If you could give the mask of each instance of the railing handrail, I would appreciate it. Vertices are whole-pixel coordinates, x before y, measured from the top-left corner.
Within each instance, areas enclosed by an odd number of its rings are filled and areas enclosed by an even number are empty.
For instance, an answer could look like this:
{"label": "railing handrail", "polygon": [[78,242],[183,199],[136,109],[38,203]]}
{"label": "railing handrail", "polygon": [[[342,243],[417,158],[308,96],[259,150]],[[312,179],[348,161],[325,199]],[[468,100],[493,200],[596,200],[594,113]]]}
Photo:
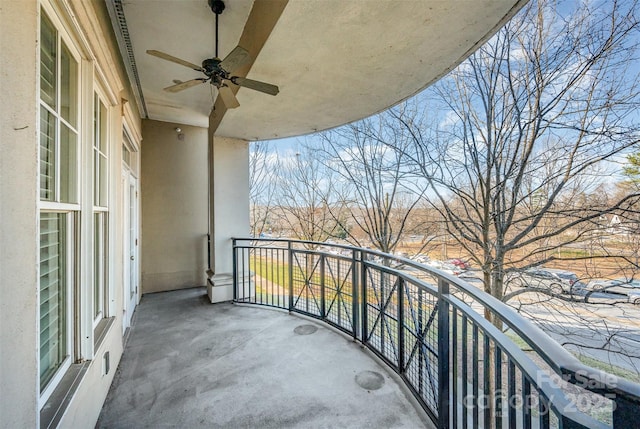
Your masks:
{"label": "railing handrail", "polygon": [[[465,315],[470,318],[487,332],[489,332],[491,336],[501,347],[507,354],[514,358],[515,364],[532,380],[536,378],[536,372],[539,368],[535,364],[517,345],[491,323],[475,311],[468,305],[454,296],[445,298],[450,302],[454,304],[457,308],[465,310]],[[537,384],[539,389],[543,392],[547,399],[554,398],[549,406],[557,410],[567,409],[570,407],[569,402],[560,388],[556,385],[545,379]],[[606,429],[608,426],[582,413],[578,413],[571,417],[585,427]]]}
{"label": "railing handrail", "polygon": [[[497,342],[501,344],[503,350],[518,357],[520,370],[529,375],[532,369],[525,361],[529,358],[510,340],[505,344],[506,336],[467,304],[449,293],[450,286],[465,294],[500,318],[502,322],[520,336],[541,359],[545,361],[551,370],[568,382],[584,389],[608,397],[614,393],[616,398],[615,406],[621,407],[621,413],[614,413],[614,427],[617,419],[627,419],[640,403],[640,384],[607,373],[583,364],[574,356],[530,321],[503,302],[463,280],[432,267],[401,256],[397,256],[371,249],[341,244],[279,238],[239,237],[232,239],[234,249],[247,249],[254,248],[287,250],[291,256],[293,252],[317,254],[346,261],[352,260],[359,263],[364,267],[370,267],[378,271],[393,275],[416,286],[432,295],[461,309],[463,315],[468,316]],[[436,286],[400,269],[376,262],[370,257],[377,257],[404,267],[410,267],[435,277],[438,281]],[[328,247],[342,249],[350,252],[350,257],[320,250]],[[544,384],[538,384],[541,391],[546,395],[554,394],[558,388]],[[585,415],[578,415],[578,421],[591,422],[588,427],[600,426]],[[283,243],[287,246],[264,246],[256,243]],[[234,261],[234,272],[237,267]],[[296,249],[296,245],[304,247]],[[446,288],[442,289],[444,283]]]}
{"label": "railing handrail", "polygon": [[[585,382],[583,387],[596,393],[607,391],[618,394],[640,405],[640,384],[610,374],[583,364],[574,356],[529,320],[523,317],[512,308],[496,298],[461,279],[437,269],[401,256],[392,255],[376,250],[348,245],[281,238],[233,237],[233,242],[242,241],[279,242],[337,248],[353,251],[354,250],[378,257],[390,259],[423,271],[442,279],[466,294],[493,312],[500,315],[502,320],[512,329],[559,375],[567,375],[575,378],[577,374]],[[307,251],[316,251],[311,249],[300,249]]]}

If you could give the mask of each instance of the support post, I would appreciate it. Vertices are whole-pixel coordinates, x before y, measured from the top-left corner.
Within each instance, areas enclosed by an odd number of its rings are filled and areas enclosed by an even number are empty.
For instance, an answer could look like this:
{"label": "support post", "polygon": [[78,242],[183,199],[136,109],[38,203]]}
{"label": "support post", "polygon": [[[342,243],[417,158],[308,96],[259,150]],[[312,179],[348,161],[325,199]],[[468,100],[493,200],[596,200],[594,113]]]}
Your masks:
{"label": "support post", "polygon": [[398,281],[397,291],[398,315],[397,327],[398,331],[398,370],[400,374],[404,374],[405,370],[405,347],[404,326],[405,322],[404,301],[404,288],[406,287],[406,283],[404,279],[400,277]]}
{"label": "support post", "polygon": [[613,411],[613,428],[622,428],[631,427],[637,424],[638,417],[639,405],[619,396],[615,397],[615,407]]}
{"label": "support post", "polygon": [[439,279],[438,284],[438,425],[439,429],[448,429],[450,421],[450,386],[449,363],[450,356],[449,339],[449,302],[445,299],[449,294],[449,285],[444,279]]}
{"label": "support post", "polygon": [[325,280],[326,282],[325,275],[325,265],[326,259],[325,255],[321,253],[320,256],[320,277],[321,299],[321,306],[320,311],[321,319],[325,320],[326,316],[326,297]]}
{"label": "support post", "polygon": [[288,277],[289,297],[289,301],[288,310],[291,311],[293,310],[294,297],[293,296],[293,253],[292,242],[288,240]]}
{"label": "support post", "polygon": [[[239,296],[235,288],[243,288],[243,295],[246,286],[244,280],[241,285],[238,278],[234,279],[234,272],[232,244],[231,237],[245,237],[249,229],[249,159],[248,142],[243,140],[213,136],[210,126],[209,135],[209,163],[210,187],[209,191],[211,248],[209,264],[211,268],[209,272],[208,293],[211,303],[229,301]],[[245,279],[251,279],[254,274],[250,272],[243,273]],[[242,270],[250,267],[243,265]]]}
{"label": "support post", "polygon": [[362,324],[361,340],[364,345],[368,341],[368,319],[367,296],[367,268],[365,258],[367,257],[363,254],[361,254],[361,273],[360,277],[361,303],[361,318]]}
{"label": "support post", "polygon": [[353,338],[356,342],[358,335],[358,327],[360,326],[359,319],[358,305],[360,296],[359,290],[360,290],[358,263],[357,254],[360,253],[360,260],[362,260],[362,251],[358,251],[354,249],[352,252],[352,263],[351,267],[352,273],[352,324]]}

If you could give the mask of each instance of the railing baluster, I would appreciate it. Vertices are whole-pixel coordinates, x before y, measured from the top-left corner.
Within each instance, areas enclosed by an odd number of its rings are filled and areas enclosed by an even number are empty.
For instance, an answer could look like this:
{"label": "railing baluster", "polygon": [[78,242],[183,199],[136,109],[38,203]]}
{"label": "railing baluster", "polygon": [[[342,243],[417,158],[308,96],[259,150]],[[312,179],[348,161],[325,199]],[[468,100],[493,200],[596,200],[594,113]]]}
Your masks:
{"label": "railing baluster", "polygon": [[[277,259],[278,263],[277,264],[277,268],[276,273],[278,289],[278,307],[284,308],[286,295],[285,288],[284,279],[280,276],[284,277],[284,273],[280,267],[284,267],[284,250],[278,249],[276,251]],[[280,294],[282,291],[282,304],[280,301]]]}
{"label": "railing baluster", "polygon": [[[248,247],[245,252],[245,249],[243,249],[242,256],[242,283],[241,287],[242,289],[241,300],[244,301],[245,299],[246,276],[247,268],[245,253],[247,253],[251,251]],[[249,286],[250,288],[250,283]]]}
{"label": "railing baluster", "polygon": [[507,399],[508,405],[508,416],[509,428],[516,428],[516,410],[515,406],[516,390],[516,385],[515,364],[510,357],[508,360],[508,395]]}
{"label": "railing baluster", "polygon": [[404,314],[404,290],[406,286],[405,280],[401,278],[398,278],[397,296],[398,314],[397,326],[398,332],[398,369],[400,374],[404,374],[405,370],[405,355]]}
{"label": "railing baluster", "polygon": [[494,412],[495,418],[495,429],[501,429],[502,427],[503,394],[502,387],[502,351],[496,343],[495,348],[495,352],[494,356],[495,362],[494,366],[495,370]]}
{"label": "railing baluster", "polygon": [[343,326],[342,321],[343,317],[342,314],[343,298],[343,290],[344,286],[341,284],[342,280],[341,271],[341,266],[342,264],[340,259],[337,259],[335,265],[335,278],[333,282],[333,293],[335,294],[334,301],[337,306],[337,321],[338,325]]}
{"label": "railing baluster", "polygon": [[[256,278],[254,282],[255,288],[255,301],[261,304],[263,303],[264,278],[260,276],[260,281]],[[258,261],[262,260],[265,251],[261,248],[256,248],[256,255],[253,262],[253,271],[256,272],[258,265]],[[251,278],[251,267],[249,273],[249,278]],[[250,262],[250,268],[251,266],[251,260]],[[258,289],[260,289],[260,294],[258,290]]]}
{"label": "railing baluster", "polygon": [[424,337],[423,333],[424,327],[423,318],[424,320],[423,307],[423,293],[420,291],[418,291],[418,336],[417,341],[419,342],[418,349],[419,363],[418,367],[419,375],[419,385],[418,392],[422,398],[424,394],[424,388],[425,378],[424,369],[426,362],[425,363],[424,344]]}
{"label": "railing baluster", "polygon": [[325,280],[325,267],[326,257],[323,253],[320,256],[320,290],[321,300],[320,317],[324,320],[326,317],[326,303]]}
{"label": "railing baluster", "polygon": [[479,347],[478,326],[474,322],[472,332],[472,381],[473,415],[472,413],[473,421],[473,427],[477,429],[479,421],[479,405],[478,401],[479,379]]}
{"label": "railing baluster", "polygon": [[[274,279],[275,281],[274,272],[274,265],[272,262],[270,265],[271,270],[270,271],[270,278],[271,280],[267,282],[268,288],[268,297],[270,297],[270,305],[274,306],[275,302],[275,298],[274,294],[275,290],[275,286]],[[270,248],[270,261],[273,261],[274,248]]]}
{"label": "railing baluster", "polygon": [[[357,258],[356,256],[357,252],[354,248],[352,251],[351,272],[352,270],[352,325],[353,337],[354,341],[357,340],[358,332],[358,301],[359,295],[358,291],[361,286],[360,285],[358,279]],[[362,258],[362,252],[360,252],[360,258]]]}
{"label": "railing baluster", "polygon": [[522,373],[522,386],[523,390],[522,392],[523,396],[522,401],[522,405],[523,429],[531,429],[532,425],[531,418],[531,400],[532,402],[531,393],[531,385],[528,379],[524,373]]}
{"label": "railing baluster", "polygon": [[289,301],[288,310],[291,311],[293,310],[294,295],[293,294],[293,252],[292,243],[290,240],[288,243],[288,269],[289,285],[288,283],[289,291]]}
{"label": "railing baluster", "polygon": [[468,411],[467,406],[468,402],[467,398],[468,394],[468,321],[467,316],[463,314],[462,321],[462,356],[461,360],[462,366],[462,401],[463,405],[462,412],[463,428],[468,428]]}
{"label": "railing baluster", "polygon": [[613,428],[623,428],[632,427],[638,424],[639,415],[638,412],[639,407],[638,404],[634,404],[618,395],[615,399],[614,405],[615,407],[613,411]]}
{"label": "railing baluster", "polygon": [[491,346],[490,339],[486,332],[483,335],[484,342],[483,347],[483,390],[482,399],[483,401],[481,405],[483,406],[484,427],[488,429],[491,425],[491,409],[492,409],[490,396],[491,390],[491,380],[490,376],[491,368]]}
{"label": "railing baluster", "polygon": [[[238,273],[237,266],[237,255],[238,249],[236,248],[237,242],[235,238],[232,241],[232,276],[233,298],[234,302],[238,302],[237,286],[238,288],[237,273]],[[210,260],[210,234],[208,234],[208,244],[209,262]]]}
{"label": "railing baluster", "polygon": [[362,309],[362,340],[363,344],[367,344],[369,339],[368,336],[368,308],[367,303],[368,299],[367,288],[367,266],[363,256],[362,258],[361,267],[361,287],[362,295],[361,299],[362,303],[361,307]]}
{"label": "railing baluster", "polygon": [[309,265],[310,254],[305,251],[304,253],[304,270],[302,274],[304,278],[303,285],[305,293],[305,309],[306,313],[310,313],[309,306],[310,303],[309,296],[311,286],[310,282],[309,269],[310,263]]}
{"label": "railing baluster", "polygon": [[386,310],[384,306],[385,298],[385,274],[382,272],[378,272],[379,278],[379,287],[380,287],[378,295],[379,302],[378,303],[378,313],[379,321],[378,326],[380,333],[380,349],[386,357],[385,348],[385,333],[384,329]]}
{"label": "railing baluster", "polygon": [[550,416],[551,412],[550,405],[547,399],[541,394],[539,396],[539,404],[538,408],[539,412],[539,428],[550,428]]}
{"label": "railing baluster", "polygon": [[452,309],[452,328],[451,326],[452,334],[451,344],[452,350],[451,349],[452,357],[452,397],[451,402],[453,408],[452,413],[452,427],[455,428],[458,426],[458,357],[458,311],[455,305]]}
{"label": "railing baluster", "polygon": [[439,279],[438,284],[438,379],[439,401],[438,413],[440,429],[448,429],[450,422],[450,381],[449,364],[450,354],[449,311],[449,304],[447,300],[449,293],[449,283],[442,279]]}

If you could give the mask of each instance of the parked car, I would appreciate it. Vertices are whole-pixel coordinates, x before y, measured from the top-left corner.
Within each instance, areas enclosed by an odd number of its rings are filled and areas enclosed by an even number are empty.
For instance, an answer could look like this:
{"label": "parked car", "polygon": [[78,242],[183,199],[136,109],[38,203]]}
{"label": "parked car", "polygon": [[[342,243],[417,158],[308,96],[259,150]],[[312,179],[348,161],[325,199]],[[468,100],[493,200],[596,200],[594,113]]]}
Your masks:
{"label": "parked car", "polygon": [[429,262],[430,261],[430,257],[428,255],[424,254],[417,254],[410,257],[413,261],[424,264]]}
{"label": "parked car", "polygon": [[581,282],[576,274],[572,272],[563,270],[539,267],[528,269],[521,273],[524,286],[547,288],[553,293],[576,294],[582,294],[587,285]]}
{"label": "parked car", "polygon": [[627,302],[637,305],[640,305],[640,280],[631,280],[624,278],[610,280],[604,279],[598,279],[590,281],[587,288],[591,294],[596,293],[603,293],[620,296],[625,298]]}
{"label": "parked car", "polygon": [[470,264],[466,261],[463,260],[459,258],[453,258],[455,259],[450,259],[446,261],[446,262],[455,266],[458,267],[463,270],[467,270],[470,269]]}
{"label": "parked car", "polygon": [[458,276],[466,271],[466,270],[459,267],[451,263],[434,260],[432,260],[425,263],[425,265],[438,269],[448,274]]}

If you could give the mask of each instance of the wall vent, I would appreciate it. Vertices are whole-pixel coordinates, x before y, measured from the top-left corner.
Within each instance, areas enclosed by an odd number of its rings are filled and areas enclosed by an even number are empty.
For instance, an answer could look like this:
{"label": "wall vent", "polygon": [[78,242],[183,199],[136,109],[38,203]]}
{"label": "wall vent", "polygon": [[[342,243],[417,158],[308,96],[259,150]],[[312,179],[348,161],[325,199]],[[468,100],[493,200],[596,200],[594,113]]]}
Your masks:
{"label": "wall vent", "polygon": [[108,374],[110,370],[110,352],[108,351],[103,354],[103,365],[102,370],[103,368],[102,374],[103,376]]}
{"label": "wall vent", "polygon": [[136,100],[141,114],[145,118],[149,118],[140,82],[139,76],[129,33],[123,8],[122,0],[109,0],[104,3],[106,3],[112,25],[117,41],[120,53]]}

